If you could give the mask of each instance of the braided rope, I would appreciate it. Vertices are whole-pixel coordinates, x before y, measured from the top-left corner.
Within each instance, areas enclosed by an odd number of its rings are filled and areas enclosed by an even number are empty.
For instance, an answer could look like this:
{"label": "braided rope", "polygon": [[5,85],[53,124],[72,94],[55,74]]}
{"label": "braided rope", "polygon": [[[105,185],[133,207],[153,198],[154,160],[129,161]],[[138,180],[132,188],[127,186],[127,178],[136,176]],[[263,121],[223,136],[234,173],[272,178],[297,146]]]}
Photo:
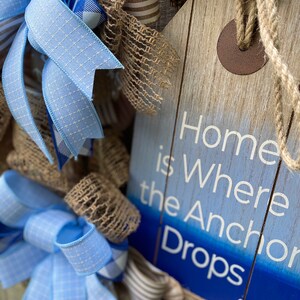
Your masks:
{"label": "braided rope", "polygon": [[[274,83],[275,113],[275,124],[278,143],[282,159],[291,170],[300,170],[300,154],[294,159],[289,150],[287,144],[287,136],[285,128],[285,124],[283,110],[284,106],[283,97],[283,90],[285,89],[289,97],[288,101],[294,111],[297,122],[300,122],[300,100],[299,83],[291,73],[289,68],[281,55],[279,50],[278,21],[278,15],[277,0],[248,0],[246,6],[246,0],[235,0],[236,4],[237,44],[241,50],[247,50],[250,46],[253,36],[256,19],[256,11],[259,24],[261,40],[265,48],[266,53],[274,67],[275,82]],[[245,21],[248,14],[247,23]]]}
{"label": "braided rope", "polygon": [[[247,50],[250,46],[253,39],[255,25],[256,23],[256,0],[248,0],[247,3],[243,0],[235,0],[236,6],[236,20],[235,18],[237,29],[237,43],[240,49],[243,50]],[[247,20],[245,23],[246,16],[247,14]]]}
{"label": "braided rope", "polygon": [[288,167],[293,170],[300,170],[300,155],[294,159],[288,150],[286,133],[284,123],[283,108],[284,106],[282,93],[284,88],[287,91],[289,104],[290,104],[294,111],[297,122],[300,122],[300,100],[299,83],[291,73],[288,66],[285,62],[279,51],[278,24],[278,12],[276,0],[257,0],[258,20],[259,22],[261,39],[265,47],[265,51],[273,65],[275,77],[274,89],[275,105],[275,121],[278,143],[282,158]]}

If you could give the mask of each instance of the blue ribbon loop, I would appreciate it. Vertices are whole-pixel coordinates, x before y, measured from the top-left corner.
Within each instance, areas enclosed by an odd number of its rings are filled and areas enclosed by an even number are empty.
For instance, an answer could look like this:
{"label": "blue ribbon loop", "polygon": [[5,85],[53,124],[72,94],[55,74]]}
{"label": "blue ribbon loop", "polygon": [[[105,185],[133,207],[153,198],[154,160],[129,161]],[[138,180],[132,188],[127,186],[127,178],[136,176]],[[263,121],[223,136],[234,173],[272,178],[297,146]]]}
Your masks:
{"label": "blue ribbon loop", "polygon": [[101,123],[92,103],[93,97],[93,86],[95,71],[99,69],[118,69],[124,67],[97,36],[91,30],[105,20],[105,13],[100,5],[94,0],[63,1],[59,0],[42,0],[20,1],[20,11],[16,9],[11,13],[7,12],[9,5],[12,6],[13,0],[0,0],[0,5],[6,8],[0,18],[10,17],[24,10],[24,6],[28,5],[25,12],[25,21],[20,28],[17,34],[5,61],[2,74],[4,91],[8,105],[15,120],[29,135],[43,152],[50,162],[54,161],[36,125],[31,113],[24,82],[23,68],[25,47],[28,39],[31,46],[48,57],[43,70],[42,83],[43,94],[48,113],[55,128],[72,156],[77,157],[87,140],[102,138],[103,134]]}
{"label": "blue ribbon loop", "polygon": [[[126,265],[128,245],[127,241],[119,245],[111,244],[96,230],[95,226],[84,219],[76,217],[54,193],[13,171],[7,171],[0,178],[0,245],[6,242],[8,243],[0,253],[0,280],[4,289],[31,277],[31,280],[23,299],[30,300],[42,299],[49,300],[79,299],[84,300],[115,300],[114,296],[101,284],[98,277],[114,280],[120,280]],[[10,236],[14,237],[13,241],[6,239]],[[23,233],[23,240],[19,237]]]}

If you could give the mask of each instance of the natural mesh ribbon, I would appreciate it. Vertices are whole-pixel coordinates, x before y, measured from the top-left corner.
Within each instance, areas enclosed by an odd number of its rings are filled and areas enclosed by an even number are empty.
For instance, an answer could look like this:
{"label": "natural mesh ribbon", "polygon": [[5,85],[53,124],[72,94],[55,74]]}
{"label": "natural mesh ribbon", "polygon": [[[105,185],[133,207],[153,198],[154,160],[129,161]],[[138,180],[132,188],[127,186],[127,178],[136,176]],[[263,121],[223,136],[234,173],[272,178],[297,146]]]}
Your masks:
{"label": "natural mesh ribbon", "polygon": [[[7,160],[9,166],[29,178],[55,190],[65,193],[69,190],[68,180],[63,174],[59,172],[56,164],[51,165],[41,151],[24,131],[19,126],[15,125],[13,131],[13,142],[14,150],[9,153]],[[40,98],[30,94],[29,98],[32,112],[41,133],[45,141],[52,153],[54,153],[54,149],[52,145],[51,135],[48,127],[46,110],[44,105]]]}
{"label": "natural mesh ribbon", "polygon": [[2,141],[10,121],[11,115],[7,105],[5,99],[4,93],[2,88],[2,84],[0,82],[0,141]]}
{"label": "natural mesh ribbon", "polygon": [[140,214],[134,205],[130,203],[126,197],[103,175],[95,173],[91,173],[77,184],[73,188],[65,197],[65,200],[74,211],[78,215],[87,217],[108,240],[115,243],[119,243],[125,240],[130,234],[136,230],[140,222]]}
{"label": "natural mesh ribbon", "polygon": [[9,167],[6,161],[6,158],[9,152],[13,149],[12,142],[12,126],[9,126],[7,129],[5,134],[2,140],[1,139],[0,154],[0,175],[8,169],[9,169]]}
{"label": "natural mesh ribbon", "polygon": [[93,171],[98,172],[102,174],[119,188],[125,184],[128,180],[129,174],[129,160],[130,158],[126,148],[120,139],[117,134],[112,131],[105,131],[105,138],[94,142],[94,154],[92,160],[91,166]]}
{"label": "natural mesh ribbon", "polygon": [[43,154],[39,149],[26,134],[23,130],[16,126],[15,125],[13,136],[14,145],[18,145],[17,149],[10,152],[7,158],[8,165],[12,168],[16,170],[25,176],[29,178],[53,189],[65,193],[68,191],[68,183],[65,177],[58,170],[56,165],[50,165],[48,161]]}
{"label": "natural mesh ribbon", "polygon": [[114,54],[118,55],[125,68],[121,73],[122,91],[131,103],[138,111],[152,114],[157,111],[162,101],[161,88],[165,88],[170,87],[170,77],[179,61],[178,56],[176,52],[167,41],[164,36],[155,30],[148,27],[140,22],[134,16],[127,13],[122,8],[125,0],[114,0],[110,1],[104,0],[99,0],[105,8],[108,16],[108,20],[105,25],[103,33],[103,37],[104,41]]}

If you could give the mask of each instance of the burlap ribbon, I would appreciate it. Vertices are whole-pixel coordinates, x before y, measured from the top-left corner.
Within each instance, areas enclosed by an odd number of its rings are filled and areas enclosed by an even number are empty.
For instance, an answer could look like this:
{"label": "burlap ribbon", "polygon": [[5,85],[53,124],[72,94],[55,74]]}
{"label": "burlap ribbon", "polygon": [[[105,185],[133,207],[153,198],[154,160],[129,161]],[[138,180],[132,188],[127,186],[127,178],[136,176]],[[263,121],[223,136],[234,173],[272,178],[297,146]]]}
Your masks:
{"label": "burlap ribbon", "polygon": [[5,99],[3,91],[1,81],[0,83],[0,141],[2,141],[6,131],[9,124],[10,118],[11,120],[11,115],[7,105]]}
{"label": "burlap ribbon", "polygon": [[91,173],[80,181],[65,197],[65,200],[72,209],[80,216],[84,216],[97,227],[108,240],[114,243],[119,243],[125,240],[130,234],[136,230],[140,222],[140,214],[134,205],[130,203],[128,199],[103,175],[95,173]]}
{"label": "burlap ribbon", "polygon": [[[51,165],[47,159],[36,145],[30,138],[21,128],[14,124],[13,133],[13,143],[14,149],[9,154],[7,158],[8,165],[13,169],[16,170],[27,177],[33,180],[60,192],[66,193],[70,187],[67,178],[60,172],[59,172],[56,164]],[[51,152],[54,153],[54,150],[47,121],[47,115],[45,106],[39,97],[33,95],[29,95],[30,104],[32,113],[42,135]]]}
{"label": "burlap ribbon", "polygon": [[123,10],[124,0],[115,0],[109,1],[103,0],[99,0],[105,8],[108,16],[108,20],[105,24],[102,36],[107,46],[117,55],[124,66],[126,70],[121,71],[122,91],[131,103],[138,111],[153,114],[158,110],[162,101],[161,88],[166,88],[170,87],[170,76],[175,69],[179,61],[178,55],[162,34],[148,27],[140,22],[137,18]]}
{"label": "burlap ribbon", "polygon": [[123,144],[117,133],[111,130],[106,130],[104,139],[95,141],[94,146],[94,154],[90,161],[90,165],[89,169],[94,172],[97,172],[102,174],[113,183],[116,187],[120,188],[122,186],[128,181],[129,177],[129,160],[130,158],[126,148]]}

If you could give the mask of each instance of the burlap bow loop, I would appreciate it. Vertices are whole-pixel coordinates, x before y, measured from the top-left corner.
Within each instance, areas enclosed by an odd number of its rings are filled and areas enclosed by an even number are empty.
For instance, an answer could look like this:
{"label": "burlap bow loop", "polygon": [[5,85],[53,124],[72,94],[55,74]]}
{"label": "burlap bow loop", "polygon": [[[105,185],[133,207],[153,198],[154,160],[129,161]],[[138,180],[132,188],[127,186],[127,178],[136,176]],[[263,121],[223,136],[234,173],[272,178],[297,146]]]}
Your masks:
{"label": "burlap bow loop", "polygon": [[102,174],[92,173],[85,177],[69,191],[65,197],[65,200],[68,204],[78,215],[86,217],[90,222],[94,224],[99,231],[110,241],[114,243],[121,243],[132,233],[136,230],[140,222],[140,214],[136,207],[123,195],[115,185]]}

